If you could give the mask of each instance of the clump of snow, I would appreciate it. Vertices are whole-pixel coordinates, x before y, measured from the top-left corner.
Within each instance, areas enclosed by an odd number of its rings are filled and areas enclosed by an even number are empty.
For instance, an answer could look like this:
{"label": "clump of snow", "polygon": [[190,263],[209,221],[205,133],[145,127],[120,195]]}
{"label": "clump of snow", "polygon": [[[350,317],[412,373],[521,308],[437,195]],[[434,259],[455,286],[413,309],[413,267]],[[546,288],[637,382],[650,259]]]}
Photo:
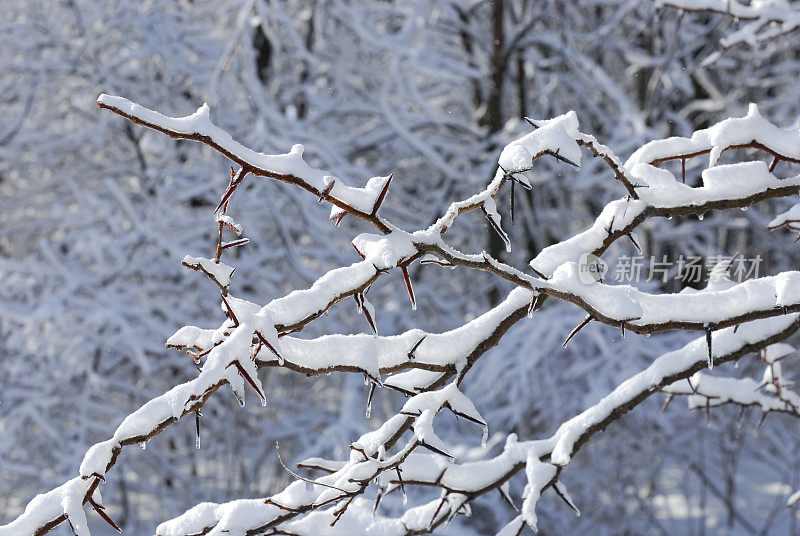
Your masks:
{"label": "clump of snow", "polygon": [[577,116],[573,110],[565,114],[552,119],[531,122],[538,128],[507,145],[502,151],[498,162],[500,167],[508,173],[517,173],[531,170],[533,159],[549,151],[568,160],[576,165],[580,165],[581,155],[580,148],[575,140],[580,135]]}
{"label": "clump of snow", "polygon": [[235,269],[221,262],[217,262],[213,259],[191,256],[186,254],[181,263],[186,267],[200,271],[204,273],[221,287],[226,290],[229,286],[231,281],[231,277]]}

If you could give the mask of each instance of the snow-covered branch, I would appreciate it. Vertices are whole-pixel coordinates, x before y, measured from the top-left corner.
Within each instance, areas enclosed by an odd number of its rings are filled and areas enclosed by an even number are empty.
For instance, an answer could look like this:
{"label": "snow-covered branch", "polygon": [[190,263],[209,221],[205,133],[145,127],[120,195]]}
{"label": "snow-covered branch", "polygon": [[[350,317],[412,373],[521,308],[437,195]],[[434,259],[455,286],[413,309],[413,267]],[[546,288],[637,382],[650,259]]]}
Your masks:
{"label": "snow-covered branch", "polygon": [[[682,348],[658,357],[647,368],[624,382],[595,405],[566,422],[550,437],[544,440],[518,441],[515,433],[509,436],[501,453],[489,459],[458,464],[450,462],[447,457],[412,454],[404,448],[399,451],[404,455],[391,469],[399,467],[401,479],[389,474],[387,483],[398,490],[402,486],[427,486],[442,489],[442,498],[428,503],[415,512],[416,525],[406,527],[399,534],[423,534],[433,530],[475,498],[497,489],[507,496],[505,485],[513,475],[524,469],[529,481],[519,520],[514,522],[518,528],[524,522],[536,527],[535,505],[544,490],[557,483],[560,473],[578,451],[597,432],[604,429],[661,388],[683,382],[706,365],[705,339],[699,338]],[[175,519],[162,524],[156,533],[160,536],[183,536],[212,533],[253,534],[283,534],[283,524],[298,514],[324,505],[316,496],[322,493],[333,496],[337,492],[316,487],[311,497],[300,497],[297,490],[309,490],[298,480],[279,494],[268,499],[239,500],[224,504],[203,504]],[[714,358],[717,364],[736,360],[749,353],[760,350],[786,338],[800,327],[799,315],[788,315],[773,321],[757,321],[743,325],[737,330],[730,328],[718,333],[718,351]],[[300,466],[333,471],[316,482],[328,485],[344,482],[343,475],[350,474],[354,466],[371,463],[371,468],[385,462],[376,454],[360,457],[365,437],[350,445],[354,452],[346,463],[311,459]],[[369,438],[386,437],[386,430],[400,415],[388,421]],[[287,506],[279,500],[290,501],[287,508],[279,508],[275,503]],[[427,513],[420,524],[418,516],[423,512]],[[406,403],[415,405],[419,395]],[[442,506],[455,506],[440,513]],[[438,401],[439,392],[429,394]],[[378,475],[370,470],[370,479]]]}
{"label": "snow-covered branch", "polygon": [[[797,329],[796,311],[800,311],[800,272],[787,272],[718,289],[662,295],[581,278],[579,261],[587,254],[602,255],[616,239],[629,235],[648,218],[747,206],[758,201],[796,194],[800,188],[800,176],[780,179],[772,173],[780,161],[800,163],[800,132],[779,129],[761,117],[753,105],[746,117],[723,121],[688,138],[671,138],[647,143],[624,163],[608,148],[578,130],[577,116],[571,112],[550,120],[529,122],[535,129],[504,147],[497,170],[486,189],[449,206],[429,228],[409,233],[378,214],[393,177],[372,177],[361,189],[306,164],[300,145],[283,155],[266,155],[246,148],[211,121],[207,105],[185,118],[171,118],[118,97],[100,96],[98,105],[175,138],[199,141],[216,149],[238,165],[214,213],[218,231],[216,258],[185,257],[183,265],[206,274],[219,287],[226,320],[216,330],[185,326],[168,339],[167,346],[186,350],[202,368],[198,377],[154,398],[124,419],[110,439],[90,447],[75,479],[33,500],[20,518],[0,528],[0,535],[42,534],[66,520],[78,536],[89,535],[82,504],[101,505],[94,492],[125,446],[146,441],[184,416],[195,412],[225,383],[244,406],[246,385],[256,391],[265,406],[268,396],[258,378],[259,366],[281,367],[311,375],[338,371],[362,373],[372,381],[414,396],[397,415],[353,445],[351,459],[309,488],[299,481],[266,502],[237,502],[231,508],[205,505],[163,528],[166,534],[193,534],[223,524],[224,530],[264,532],[309,511],[344,500],[335,511],[339,517],[376,477],[396,468],[409,484],[436,486],[446,491],[424,529],[414,528],[409,534],[429,531],[476,497],[502,485],[524,467],[529,481],[521,519],[535,527],[535,508],[542,491],[556,482],[562,468],[587,439],[658,389],[690,376],[703,366],[728,361],[782,339]],[[655,361],[651,367],[626,382],[599,403],[563,425],[549,440],[520,443],[511,438],[500,456],[487,461],[444,465],[437,476],[432,459],[412,453],[419,445],[444,455],[447,446],[433,431],[433,418],[443,407],[485,426],[471,402],[457,388],[476,361],[516,322],[542,305],[545,295],[574,303],[589,314],[579,328],[592,319],[640,333],[679,329],[706,331],[706,336]],[[223,250],[246,241],[222,242],[225,228],[240,235],[242,227],[225,212],[246,175],[263,176],[294,184],[333,204],[333,220],[346,212],[373,224],[383,235],[359,234],[351,243],[362,261],[330,271],[304,290],[297,290],[262,306],[230,295],[231,268],[220,261]],[[486,254],[465,254],[445,243],[444,237],[460,215],[479,208],[510,251],[511,244],[495,201],[506,183],[533,186],[525,175],[544,155],[577,168],[583,146],[602,159],[629,194],[608,204],[589,229],[541,251],[530,263],[534,276]],[[378,318],[365,293],[379,277],[399,267],[410,296],[416,302],[407,267],[417,260],[484,270],[519,286],[497,307],[455,329],[438,334],[415,329],[396,336],[378,336]],[[376,335],[329,335],[310,340],[290,337],[350,295]],[[658,164],[710,154],[699,186],[685,185],[685,166],[680,180]],[[770,167],[759,161],[717,165],[721,153],[734,149],[761,149],[774,157]],[[409,428],[414,436],[394,455],[386,454]]]}

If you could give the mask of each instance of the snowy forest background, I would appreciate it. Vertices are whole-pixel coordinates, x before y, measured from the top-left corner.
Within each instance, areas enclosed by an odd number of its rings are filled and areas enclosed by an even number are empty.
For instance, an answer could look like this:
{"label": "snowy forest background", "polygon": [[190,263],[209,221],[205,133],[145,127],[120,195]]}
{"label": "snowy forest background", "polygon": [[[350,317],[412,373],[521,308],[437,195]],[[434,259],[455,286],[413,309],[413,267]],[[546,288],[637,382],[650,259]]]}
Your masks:
{"label": "snowy forest background", "polygon": [[[170,115],[188,115],[204,102],[212,106],[214,120],[246,146],[276,154],[302,142],[308,161],[339,176],[366,177],[394,172],[394,183],[382,211],[398,224],[424,228],[451,202],[480,189],[493,175],[501,147],[530,129],[522,117],[546,118],[576,110],[583,132],[590,132],[624,158],[649,139],[688,134],[758,103],[762,115],[782,126],[796,126],[800,105],[800,33],[788,34],[754,47],[734,47],[713,63],[702,65],[737,22],[728,17],[655,8],[652,2],[623,0],[518,0],[453,2],[437,0],[167,1],[4,0],[0,6],[0,455],[0,525],[17,517],[32,496],[71,477],[89,445],[103,439],[132,409],[198,373],[184,354],[164,349],[164,341],[182,325],[215,325],[222,318],[214,285],[179,264],[184,255],[210,255],[215,239],[210,215],[230,177],[226,159],[196,143],[178,142],[96,109],[100,92],[121,95]],[[800,486],[800,429],[796,418],[773,414],[759,426],[760,411],[721,407],[706,415],[677,400],[659,417],[663,396],[655,396],[587,444],[562,477],[583,514],[579,519],[551,493],[538,507],[542,534],[799,534],[797,508],[785,508],[788,495]],[[121,459],[103,500],[127,534],[151,534],[156,524],[203,502],[269,495],[293,480],[275,457],[276,439],[287,462],[314,456],[346,457],[348,443],[397,410],[401,395],[378,388],[370,418],[365,418],[367,387],[357,374],[310,377],[271,367],[260,372],[270,405],[241,407],[226,392],[203,407],[203,449],[195,450],[194,423],[187,419]],[[544,314],[517,324],[475,369],[463,387],[493,429],[528,437],[546,434],[665,352],[696,336],[680,332],[622,338],[619,331],[596,323],[588,326],[564,349],[561,342],[586,313],[567,303],[552,301]],[[308,202],[308,195],[280,182],[253,180],[238,194],[235,215],[253,241],[235,252],[237,296],[257,302],[308,286],[328,270],[355,261],[351,240],[365,225],[347,217],[338,228],[328,223],[328,207]],[[482,217],[472,216],[456,232],[456,243],[471,252],[485,249],[519,267],[544,247],[581,231],[620,190],[598,159],[586,160],[579,171],[552,160],[537,162],[533,191],[517,191],[513,254],[507,254]],[[712,212],[700,224],[695,217],[649,220],[637,235],[645,255],[761,255],[762,276],[796,268],[800,252],[792,234],[766,231],[767,223],[796,200],[779,198],[742,211]],[[391,275],[370,293],[382,335],[424,325],[429,332],[454,328],[493,306],[512,286],[479,271],[411,269],[419,307],[411,311],[402,278]],[[492,534],[514,514],[494,496],[475,501],[471,518],[459,517],[439,534]],[[365,331],[364,318],[346,305],[304,329],[304,336]],[[461,441],[460,456],[468,459],[481,442],[470,425],[452,420],[442,424]],[[760,361],[746,357],[728,375],[759,375]],[[619,242],[608,258],[637,252],[631,243]],[[643,282],[642,288],[676,291],[674,277],[667,286]],[[796,355],[783,364],[788,378],[798,369]],[[495,450],[503,439],[499,433],[487,442]]]}

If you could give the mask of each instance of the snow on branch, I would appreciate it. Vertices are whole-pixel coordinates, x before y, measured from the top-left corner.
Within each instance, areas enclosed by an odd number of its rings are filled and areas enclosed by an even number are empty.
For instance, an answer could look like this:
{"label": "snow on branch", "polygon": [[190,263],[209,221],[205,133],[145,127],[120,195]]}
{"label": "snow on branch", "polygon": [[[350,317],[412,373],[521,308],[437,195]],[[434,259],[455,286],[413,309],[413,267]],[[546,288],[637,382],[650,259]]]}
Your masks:
{"label": "snow on branch", "polygon": [[[306,512],[332,504],[345,503],[332,510],[334,521],[326,520],[326,524],[335,525],[356,497],[362,494],[373,480],[385,472],[396,470],[419,445],[445,457],[447,447],[433,430],[433,419],[442,408],[449,407],[455,413],[485,428],[486,424],[469,399],[459,392],[454,382],[438,390],[419,394],[407,401],[400,412],[388,420],[379,428],[362,436],[350,445],[350,458],[331,473],[314,480],[296,480],[281,492],[267,499],[237,501],[222,505],[202,504],[171,521],[159,526],[156,533],[161,536],[205,533],[212,529],[219,533],[244,534],[272,529]],[[393,454],[388,453],[405,431],[413,430],[412,437]]]}
{"label": "snow on branch", "polygon": [[677,395],[686,396],[690,409],[703,409],[708,413],[712,407],[730,404],[745,407],[751,406],[760,408],[763,413],[773,412],[786,413],[800,418],[800,395],[790,389],[795,383],[784,378],[783,374],[782,361],[795,355],[797,351],[791,346],[784,343],[777,343],[762,349],[760,355],[764,365],[762,378],[735,378],[716,376],[698,372],[686,380],[677,382],[662,389],[670,398]]}
{"label": "snow on branch", "polygon": [[[625,163],[592,137],[580,132],[574,112],[546,121],[530,121],[535,130],[508,145],[501,154],[497,171],[485,190],[451,205],[431,227],[410,234],[377,215],[393,176],[371,178],[364,188],[347,187],[344,182],[306,164],[298,145],[285,155],[267,155],[247,149],[211,122],[207,105],[185,118],[171,118],[121,98],[102,95],[97,104],[134,121],[177,138],[196,140],[215,148],[237,165],[214,213],[218,231],[216,258],[185,257],[184,264],[209,276],[220,288],[225,321],[215,329],[185,326],[168,339],[167,346],[186,350],[202,368],[198,377],[153,399],[127,417],[109,439],[88,449],[76,478],[32,501],[21,517],[0,528],[0,536],[44,534],[66,520],[79,536],[88,535],[82,505],[100,505],[94,494],[124,447],[150,439],[184,416],[197,410],[226,383],[243,406],[246,388],[252,388],[266,405],[268,395],[258,379],[258,367],[277,366],[312,375],[336,371],[363,373],[371,382],[414,395],[397,415],[353,444],[349,462],[317,464],[333,471],[310,486],[299,481],[268,501],[236,502],[234,506],[201,505],[179,523],[163,525],[169,534],[183,533],[184,521],[197,531],[238,522],[227,531],[264,530],[334,503],[335,520],[342,517],[373,479],[396,471],[397,478],[389,477],[386,486],[423,485],[443,489],[443,498],[421,508],[426,521],[421,527],[404,518],[408,534],[426,533],[467,507],[470,500],[502,485],[524,467],[528,480],[520,520],[536,527],[535,507],[542,492],[557,481],[560,471],[584,441],[658,389],[697,372],[703,365],[724,362],[782,339],[797,329],[797,316],[790,313],[800,310],[800,273],[794,272],[748,281],[725,289],[657,296],[630,287],[580,281],[577,263],[585,253],[602,254],[615,239],[628,235],[647,218],[746,206],[760,200],[796,194],[800,188],[800,176],[781,180],[771,174],[777,161],[799,162],[798,133],[780,130],[759,116],[754,106],[745,118],[727,120],[688,138],[673,138],[647,143]],[[474,363],[501,339],[510,326],[539,308],[547,295],[582,307],[591,319],[643,333],[673,329],[703,330],[707,334],[680,351],[662,356],[595,406],[563,425],[549,441],[518,442],[510,436],[502,455],[491,460],[454,464],[447,457],[447,444],[434,432],[433,419],[443,407],[485,428],[486,424],[458,387]],[[244,241],[222,242],[225,228],[240,234],[241,228],[225,211],[247,173],[294,183],[344,212],[371,222],[382,234],[360,234],[351,243],[361,260],[323,275],[311,287],[289,293],[262,306],[229,295],[232,269],[220,261],[224,248]],[[524,176],[538,157],[549,156],[569,165],[580,166],[581,146],[603,159],[629,194],[607,205],[591,228],[544,250],[530,263],[534,276],[487,255],[463,253],[445,243],[444,235],[462,213],[480,209],[510,248],[495,201],[505,183],[531,186]],[[446,333],[436,334],[417,329],[395,336],[377,337],[378,321],[364,294],[379,277],[399,267],[414,304],[408,266],[427,254],[443,264],[485,270],[518,286],[493,310]],[[351,295],[377,335],[333,335],[307,340],[290,336]],[[702,186],[691,187],[656,165],[671,160],[683,160],[710,153],[710,167],[702,172]],[[775,157],[771,168],[758,161],[716,166],[720,153],[731,148],[758,148]],[[414,433],[394,455],[386,454],[408,430]],[[419,445],[437,454],[435,458],[415,452]]]}
{"label": "snow on branch", "polygon": [[[599,256],[617,239],[629,235],[648,218],[682,215],[701,215],[711,210],[745,207],[765,199],[797,194],[800,177],[782,180],[775,178],[772,172],[777,162],[800,163],[800,130],[785,130],[773,125],[760,115],[756,106],[751,104],[746,117],[728,119],[706,129],[697,131],[689,138],[675,137],[649,142],[633,153],[624,166],[637,186],[641,199],[625,198],[609,203],[589,229],[570,238],[543,249],[529,264],[537,272],[549,277],[562,263],[574,261],[587,252]],[[709,168],[702,173],[703,186],[693,187],[685,184],[685,165],[680,183],[670,171],[657,167],[663,162],[686,160],[709,154]],[[759,149],[774,157],[770,169],[758,161],[719,166],[715,166],[724,151],[747,148]]]}
{"label": "snow on branch", "polygon": [[386,177],[377,177],[369,180],[364,188],[350,187],[341,179],[308,165],[303,157],[304,147],[298,144],[285,154],[269,155],[249,149],[233,139],[228,133],[213,123],[210,117],[210,108],[206,103],[193,114],[183,117],[169,117],[121,97],[103,94],[97,99],[98,106],[128,118],[133,122],[164,133],[173,138],[199,141],[215,149],[253,175],[263,176],[294,184],[330,202],[351,214],[371,222],[382,231],[390,230],[376,214],[376,209],[385,194]]}
{"label": "snow on branch", "polygon": [[[580,448],[593,436],[660,389],[691,376],[706,364],[705,341],[700,337],[682,348],[660,356],[647,368],[624,382],[595,405],[561,425],[552,436],[545,440],[518,441],[515,434],[510,434],[501,453],[489,459],[456,464],[445,457],[399,451],[404,455],[397,465],[386,468],[389,484],[398,487],[422,486],[438,488],[460,508],[463,504],[502,487],[517,472],[525,470],[528,481],[520,519],[532,527],[536,526],[535,504],[543,491],[556,483],[561,472]],[[336,490],[312,492],[302,504],[279,502],[299,499],[289,491],[304,489],[296,481],[279,494],[267,499],[239,500],[224,504],[205,503],[160,526],[157,532],[158,536],[186,536],[199,533],[256,533],[271,529],[276,533],[283,533],[284,525],[298,514],[321,506],[317,493],[335,496]],[[741,326],[738,330],[726,329],[718,334],[718,363],[732,361],[784,339],[800,328],[800,315],[788,315],[772,321],[756,321]],[[301,466],[335,470],[318,481],[326,484],[339,483],[355,464],[380,463],[372,457],[351,453],[350,460],[344,463],[310,459]],[[418,507],[427,514],[421,524],[417,518],[417,526],[385,534],[417,534],[429,532],[445,522],[454,508],[447,508],[441,516],[442,498]],[[387,421],[378,431],[363,437],[350,448],[356,452],[375,453],[375,439],[383,439],[402,413]],[[400,468],[399,479],[387,469]],[[403,412],[412,402],[417,406],[416,396],[405,405]],[[317,513],[319,521],[332,519]],[[443,391],[438,391],[435,398],[438,404]]]}

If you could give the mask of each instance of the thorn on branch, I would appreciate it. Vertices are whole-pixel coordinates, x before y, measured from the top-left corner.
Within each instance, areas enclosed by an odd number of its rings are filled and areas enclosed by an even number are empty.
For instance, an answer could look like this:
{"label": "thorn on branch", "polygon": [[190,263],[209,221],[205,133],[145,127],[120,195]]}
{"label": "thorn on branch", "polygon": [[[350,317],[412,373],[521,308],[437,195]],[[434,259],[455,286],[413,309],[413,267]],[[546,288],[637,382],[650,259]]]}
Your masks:
{"label": "thorn on branch", "polygon": [[450,410],[457,418],[460,417],[479,426],[484,427],[488,424],[482,420],[478,419],[467,414],[459,411],[455,410],[452,405],[448,402],[446,405]]}
{"label": "thorn on branch", "polygon": [[427,333],[421,337],[419,341],[417,341],[409,351],[407,354],[408,359],[411,360],[415,359],[415,352],[417,349],[425,339],[427,337]]}
{"label": "thorn on branch", "polygon": [[562,347],[566,347],[569,341],[584,327],[592,320],[594,319],[592,315],[587,315],[582,322],[575,327],[570,333],[562,345]]}
{"label": "thorn on branch", "polygon": [[581,517],[581,512],[567,494],[565,487],[558,481],[556,481],[553,486],[553,489],[556,493],[568,506],[574,513],[576,517]]}
{"label": "thorn on branch", "polygon": [[77,531],[69,518],[70,517],[66,514],[65,514],[68,524],[72,532],[75,536],[79,536]]}
{"label": "thorn on branch", "polygon": [[390,174],[379,195],[375,202],[375,203],[371,212],[371,216],[375,216],[378,210],[383,202],[388,191],[389,186],[393,178],[393,173]]}
{"label": "thorn on branch", "polygon": [[408,270],[408,265],[401,265],[400,267],[411,302],[412,306],[412,310],[416,311],[417,305],[411,281]]}
{"label": "thorn on branch", "polygon": [[689,385],[691,391],[695,394],[699,394],[697,390],[692,383],[691,378],[692,377],[688,377],[687,379],[686,377],[687,382]]}
{"label": "thorn on branch", "polygon": [[321,204],[328,198],[335,184],[335,179],[333,179],[328,185],[320,194],[319,198],[318,203]]}
{"label": "thorn on branch", "polygon": [[532,189],[532,186],[512,175],[509,175],[510,181],[515,182],[525,189],[529,191],[533,190]]}
{"label": "thorn on branch", "polygon": [[615,219],[615,215],[612,215],[611,219],[607,228],[606,226],[606,232],[609,237],[612,235],[613,231],[613,226]]}
{"label": "thorn on branch", "polygon": [[565,163],[577,169],[580,169],[580,166],[576,163],[564,157],[559,154],[560,148],[555,151],[549,150],[545,150],[544,153],[549,155],[560,161]]}
{"label": "thorn on branch", "polygon": [[776,155],[773,160],[769,168],[769,172],[772,173],[779,162],[780,160],[780,158]]}
{"label": "thorn on branch", "polygon": [[339,227],[342,220],[347,213],[347,212],[343,210],[341,211],[331,215],[329,219],[330,222],[333,222],[336,227]]}
{"label": "thorn on branch", "polygon": [[318,485],[324,487],[337,490],[342,492],[342,493],[346,494],[348,492],[338,487],[315,481],[305,478],[295,473],[290,469],[287,466],[282,459],[280,453],[279,447],[279,443],[280,442],[276,441],[276,450],[277,458],[280,464],[289,474],[293,476],[297,479],[314,485]]}
{"label": "thorn on branch", "polygon": [[356,245],[351,243],[354,249],[357,253],[362,259],[363,260],[365,260],[365,255],[358,249]]}
{"label": "thorn on branch", "polygon": [[403,505],[405,506],[407,502],[407,497],[404,485],[404,482],[402,478],[400,466],[398,464],[395,468],[402,496]]}
{"label": "thorn on branch", "polygon": [[290,512],[297,512],[297,510],[280,504],[274,501],[270,498],[266,498],[264,502],[265,504],[269,504],[274,506],[282,510],[284,510]]}
{"label": "thorn on branch", "polygon": [[428,531],[432,530],[434,524],[442,508],[447,500],[447,493],[442,498],[437,507],[429,523],[428,527]]}
{"label": "thorn on branch", "polygon": [[357,309],[359,313],[363,313],[368,323],[376,336],[378,333],[377,327],[370,310],[369,302],[367,302],[363,292],[359,292],[354,295],[355,300],[357,304]]}
{"label": "thorn on branch", "polygon": [[222,245],[221,249],[224,250],[233,247],[235,247],[247,244],[251,240],[248,238],[242,238],[237,240],[236,240],[222,244]]}
{"label": "thorn on branch", "polygon": [[445,267],[454,267],[454,265],[448,261],[439,259],[432,256],[427,256],[419,260],[420,264],[436,264]]}
{"label": "thorn on branch", "polygon": [[123,532],[121,528],[104,512],[105,508],[104,506],[98,503],[91,497],[87,500],[93,508],[101,518],[102,518],[113,528],[119,533]]}
{"label": "thorn on branch", "polygon": [[631,232],[626,235],[630,240],[633,244],[637,250],[637,251],[640,255],[644,252],[640,246],[635,239],[632,232]]}
{"label": "thorn on branch", "polygon": [[[264,344],[278,359],[279,364],[283,365],[285,361],[283,357],[277,350],[260,332],[256,331],[256,334],[262,344]],[[283,334],[287,334],[292,332],[287,332]]]}
{"label": "thorn on branch", "polygon": [[351,498],[347,500],[343,506],[339,509],[333,512],[335,517],[333,521],[328,525],[331,527],[335,526],[335,525],[345,512],[348,507],[355,497],[351,497]]}
{"label": "thorn on branch", "polygon": [[373,266],[376,271],[376,275],[381,275],[386,274],[390,272],[390,268],[386,267],[382,268],[380,268],[376,265],[373,262]]}
{"label": "thorn on branch", "polygon": [[519,512],[519,510],[514,503],[509,493],[509,489],[506,485],[502,485],[497,488],[502,498],[515,512]]}
{"label": "thorn on branch", "polygon": [[227,311],[227,316],[234,322],[234,327],[238,327],[240,325],[238,320],[236,316],[226,298],[224,294],[220,297],[222,297],[223,302],[226,307]]}
{"label": "thorn on branch", "polygon": [[262,391],[255,382],[251,376],[244,368],[238,360],[235,360],[225,367],[235,366],[238,372],[251,386],[258,394],[262,401],[262,405],[266,405],[266,397]]}
{"label": "thorn on branch", "polygon": [[383,496],[385,492],[385,488],[383,487],[379,487],[373,507],[373,513],[374,515],[377,511]]}
{"label": "thorn on branch", "polygon": [[765,410],[762,414],[756,427],[756,433],[759,431],[768,414]]}
{"label": "thorn on branch", "polygon": [[535,275],[541,279],[545,280],[549,279],[543,273],[539,271],[535,268],[534,267],[529,265],[530,268],[532,272],[534,272]]}
{"label": "thorn on branch", "polygon": [[674,397],[674,395],[670,393],[668,393],[664,403],[661,408],[660,412],[660,416],[664,414],[668,408]]}
{"label": "thorn on branch", "polygon": [[439,454],[452,460],[454,458],[453,456],[434,446],[424,441],[420,441],[419,444],[435,453]]}
{"label": "thorn on branch", "polygon": [[499,224],[492,218],[486,209],[485,206],[481,205],[481,209],[484,215],[494,230],[500,237],[504,243],[507,251],[511,251],[511,243],[509,237]]}
{"label": "thorn on branch", "polygon": [[231,178],[228,186],[219,203],[213,212],[216,213],[225,206],[242,181],[244,177],[248,172],[246,168],[242,167],[238,172],[234,173],[233,167],[231,170]]}

